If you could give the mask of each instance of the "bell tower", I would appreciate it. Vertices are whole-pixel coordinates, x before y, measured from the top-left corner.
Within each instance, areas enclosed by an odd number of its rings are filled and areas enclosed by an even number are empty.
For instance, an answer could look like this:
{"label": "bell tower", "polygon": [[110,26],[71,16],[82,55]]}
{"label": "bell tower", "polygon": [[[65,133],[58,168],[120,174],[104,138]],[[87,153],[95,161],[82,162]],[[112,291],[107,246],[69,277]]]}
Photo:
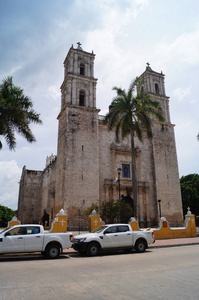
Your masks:
{"label": "bell tower", "polygon": [[141,88],[140,86],[141,91],[145,92],[150,94],[152,99],[156,100],[161,103],[161,109],[163,114],[165,118],[165,123],[170,123],[169,102],[169,97],[166,96],[165,87],[165,76],[162,72],[161,70],[161,73],[156,72],[152,70],[149,63],[147,63],[147,66],[145,72],[140,76],[141,80]]}
{"label": "bell tower", "polygon": [[96,88],[97,80],[94,76],[94,63],[95,55],[93,51],[90,53],[83,50],[80,43],[77,43],[77,48],[70,47],[64,63],[64,80],[61,86],[61,110],[58,116],[59,127],[58,130],[57,163],[56,171],[55,214],[62,208],[68,211],[69,218],[73,215],[78,215],[78,211],[85,209],[99,199],[99,174],[98,117],[99,110],[96,109]]}
{"label": "bell tower", "polygon": [[96,88],[97,80],[94,76],[94,64],[95,54],[86,52],[82,50],[80,42],[78,45],[77,49],[74,49],[72,45],[68,53],[64,62],[64,80],[61,87],[61,109],[63,109],[66,104],[94,108],[96,107]]}
{"label": "bell tower", "polygon": [[148,62],[146,69],[140,77],[141,79],[141,83],[140,90],[149,94],[152,99],[158,101],[160,104],[160,109],[164,116],[165,120],[163,124],[155,121],[153,123],[152,154],[154,180],[154,184],[156,192],[156,207],[158,217],[160,214],[158,202],[161,203],[161,215],[167,218],[168,221],[172,224],[182,225],[183,219],[182,205],[177,158],[176,146],[175,141],[174,126],[171,122],[170,118],[169,103],[169,97],[166,96],[165,87],[165,81],[164,83],[165,76],[162,72],[160,73],[153,71]]}

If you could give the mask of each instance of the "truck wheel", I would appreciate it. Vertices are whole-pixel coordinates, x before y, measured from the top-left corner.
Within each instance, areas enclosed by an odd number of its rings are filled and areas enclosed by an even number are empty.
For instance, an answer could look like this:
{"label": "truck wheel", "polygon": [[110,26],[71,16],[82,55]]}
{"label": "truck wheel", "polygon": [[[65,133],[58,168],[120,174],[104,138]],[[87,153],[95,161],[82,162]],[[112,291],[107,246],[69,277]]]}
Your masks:
{"label": "truck wheel", "polygon": [[48,245],[45,251],[45,256],[48,258],[54,259],[59,257],[60,253],[60,247],[58,245],[54,244],[50,244],[49,247]]}
{"label": "truck wheel", "polygon": [[87,248],[87,254],[90,256],[94,256],[98,255],[100,248],[98,244],[93,242],[94,243],[90,243]]}
{"label": "truck wheel", "polygon": [[145,251],[146,247],[146,243],[145,240],[138,240],[135,245],[135,248],[136,252],[140,253]]}

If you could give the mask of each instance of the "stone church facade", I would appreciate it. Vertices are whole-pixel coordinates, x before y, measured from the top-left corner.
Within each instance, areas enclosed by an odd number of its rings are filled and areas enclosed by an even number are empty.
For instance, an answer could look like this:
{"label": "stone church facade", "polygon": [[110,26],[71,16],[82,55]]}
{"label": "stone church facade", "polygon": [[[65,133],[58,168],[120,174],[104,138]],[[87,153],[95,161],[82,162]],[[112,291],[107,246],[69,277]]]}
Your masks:
{"label": "stone church facade", "polygon": [[[65,209],[71,222],[71,228],[76,228],[80,219],[84,222],[84,214],[86,209],[94,203],[99,205],[108,200],[119,200],[119,193],[126,202],[133,206],[131,172],[131,160],[130,137],[118,143],[115,142],[115,133],[107,130],[107,126],[103,124],[103,116],[99,116],[100,110],[96,108],[96,90],[97,80],[94,76],[94,64],[95,54],[84,51],[79,42],[77,48],[71,47],[64,62],[64,80],[61,86],[61,109],[57,118],[59,123],[58,132],[58,138],[57,155],[48,157],[46,167],[43,171],[27,170],[24,165],[20,183],[18,206],[18,218],[24,223],[36,223],[41,222],[44,213],[49,215],[50,223],[61,208]],[[183,218],[177,159],[174,132],[174,125],[170,122],[169,103],[169,97],[166,96],[164,79],[165,75],[152,70],[148,64],[145,71],[141,75],[141,89],[150,94],[152,98],[160,102],[162,112],[166,118],[164,124],[153,121],[153,139],[148,139],[145,134],[143,144],[136,138],[136,162],[138,182],[138,212],[140,226],[157,226],[161,208],[161,215],[167,218],[171,225],[181,225]],[[120,181],[114,179],[119,177]],[[117,170],[121,170],[119,175]]]}

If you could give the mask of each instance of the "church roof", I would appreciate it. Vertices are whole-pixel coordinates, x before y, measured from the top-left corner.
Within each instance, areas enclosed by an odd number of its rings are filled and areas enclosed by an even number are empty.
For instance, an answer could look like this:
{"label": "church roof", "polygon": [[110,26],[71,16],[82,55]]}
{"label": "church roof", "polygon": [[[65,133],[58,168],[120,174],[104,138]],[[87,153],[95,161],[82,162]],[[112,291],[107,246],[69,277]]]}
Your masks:
{"label": "church roof", "polygon": [[144,74],[148,73],[152,73],[159,76],[165,76],[162,71],[160,73],[153,70],[152,69],[150,66],[150,63],[146,63],[146,69],[140,76],[141,78]]}

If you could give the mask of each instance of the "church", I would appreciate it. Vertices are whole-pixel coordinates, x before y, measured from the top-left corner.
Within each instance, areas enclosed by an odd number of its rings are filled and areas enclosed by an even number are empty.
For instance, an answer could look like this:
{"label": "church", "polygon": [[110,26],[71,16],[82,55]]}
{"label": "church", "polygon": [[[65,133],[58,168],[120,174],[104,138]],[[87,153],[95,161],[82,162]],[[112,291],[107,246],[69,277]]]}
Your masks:
{"label": "church", "polygon": [[[88,221],[85,215],[85,210],[94,203],[99,206],[109,200],[118,200],[122,198],[133,207],[131,171],[131,158],[130,137],[118,143],[115,142],[115,132],[107,130],[107,126],[103,124],[103,118],[96,106],[96,93],[97,79],[94,75],[94,66],[95,54],[83,50],[80,43],[77,43],[77,48],[71,46],[64,61],[64,78],[61,88],[61,108],[58,117],[58,139],[57,154],[47,157],[45,169],[40,171],[30,170],[23,168],[20,182],[18,204],[18,219],[23,223],[41,223],[47,217],[50,224],[62,207],[68,214],[68,229],[77,229],[80,223],[87,229]],[[144,132],[143,144],[136,138],[136,164],[138,183],[138,219],[140,227],[158,226],[159,216],[165,216],[171,226],[178,226],[182,224],[183,220],[182,206],[174,130],[174,126],[171,122],[169,108],[169,98],[166,94],[165,87],[165,74],[154,71],[148,63],[145,70],[140,76],[141,80],[141,89],[149,94],[155,100],[159,101],[165,119],[164,124],[153,121],[153,138],[148,138]]]}

